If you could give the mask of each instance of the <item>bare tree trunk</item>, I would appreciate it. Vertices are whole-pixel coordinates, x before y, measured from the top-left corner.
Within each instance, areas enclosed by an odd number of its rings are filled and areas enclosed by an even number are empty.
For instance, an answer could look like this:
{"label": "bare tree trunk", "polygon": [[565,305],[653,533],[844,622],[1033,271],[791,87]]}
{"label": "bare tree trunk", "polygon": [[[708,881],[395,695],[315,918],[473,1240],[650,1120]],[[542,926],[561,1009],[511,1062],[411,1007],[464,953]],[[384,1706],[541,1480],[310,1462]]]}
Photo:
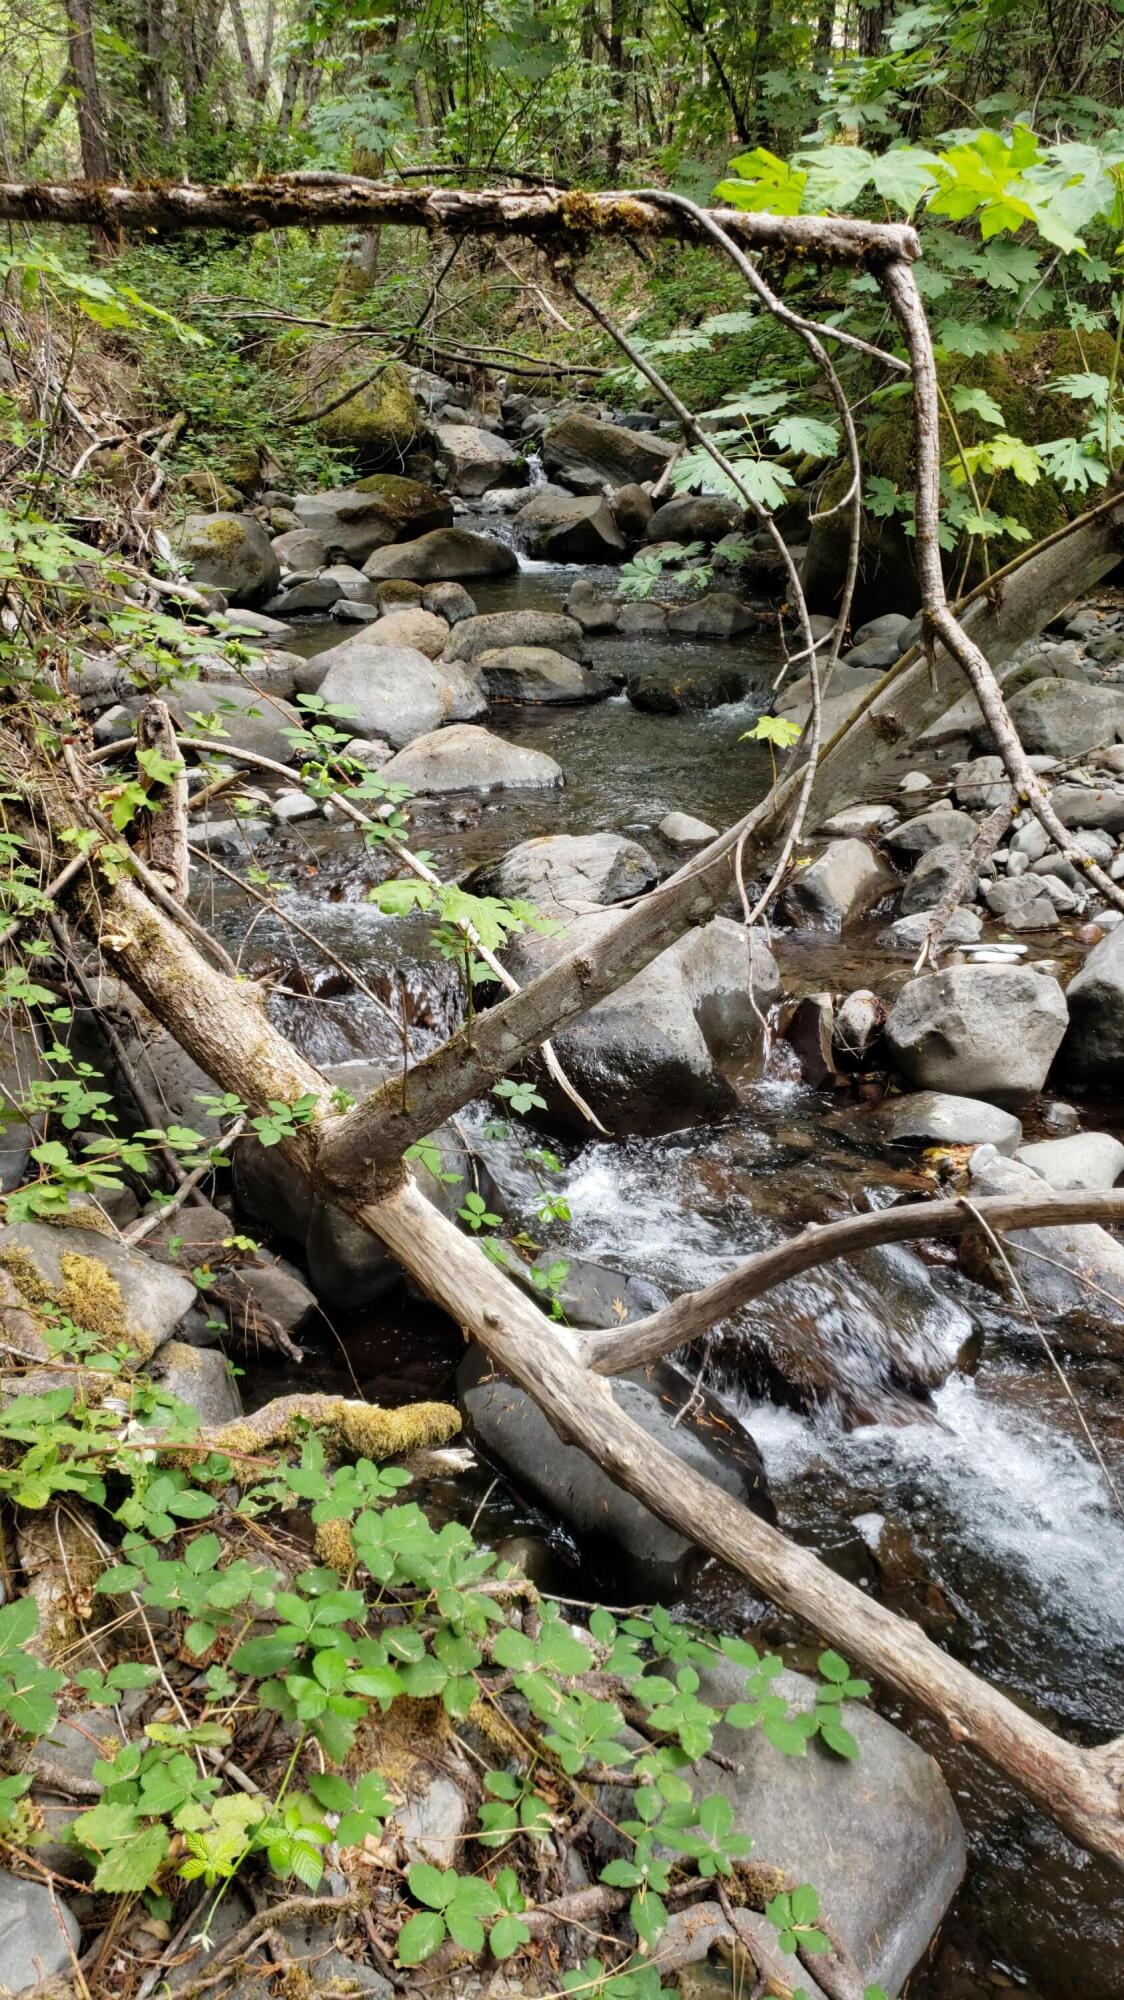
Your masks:
{"label": "bare tree trunk", "polygon": [[[106,183],[110,177],[106,114],[97,69],[91,6],[91,0],[67,0],[69,71],[75,86],[76,119],[78,124],[83,174],[92,183]],[[91,219],[91,240],[96,256],[111,256],[120,245],[120,233],[100,217]]]}
{"label": "bare tree trunk", "polygon": [[55,123],[72,94],[74,87],[69,58],[59,78],[26,136],[16,156],[16,165],[22,168],[31,158]]}

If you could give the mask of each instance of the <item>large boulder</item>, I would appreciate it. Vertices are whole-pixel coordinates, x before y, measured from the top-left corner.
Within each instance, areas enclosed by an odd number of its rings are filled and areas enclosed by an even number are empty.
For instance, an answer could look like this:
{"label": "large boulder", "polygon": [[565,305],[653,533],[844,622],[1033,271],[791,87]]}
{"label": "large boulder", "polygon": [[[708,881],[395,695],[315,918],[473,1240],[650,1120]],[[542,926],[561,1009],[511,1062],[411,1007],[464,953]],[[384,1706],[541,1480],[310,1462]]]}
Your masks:
{"label": "large boulder", "polygon": [[[525,1392],[495,1373],[486,1358],[474,1347],[463,1362],[458,1378],[459,1399],[478,1448],[534,1501],[560,1517],[579,1540],[584,1558],[626,1601],[674,1598],[682,1593],[697,1565],[699,1552],[686,1536],[662,1523],[643,1503],[627,1493],[578,1445],[561,1442],[549,1421]],[[679,1424],[676,1417],[691,1398],[690,1382],[666,1363],[613,1379],[614,1398],[629,1418],[730,1495],[771,1520],[775,1517],[758,1449],[741,1426],[735,1426],[710,1397],[704,1398],[698,1412]]]}
{"label": "large boulder", "polygon": [[[900,903],[901,916],[932,911],[939,905],[952,884],[960,875],[964,865],[966,850],[959,845],[943,844],[926,850],[916,862],[903,891]],[[975,880],[970,878],[962,884],[961,893],[971,896],[975,889]],[[1019,878],[1009,886],[1015,887]]]}
{"label": "large boulder", "polygon": [[500,435],[473,425],[457,423],[438,423],[432,428],[439,455],[445,465],[447,481],[454,492],[465,498],[478,498],[493,488],[524,484],[526,477],[526,464],[517,451]]}
{"label": "large boulder", "polygon": [[949,1147],[991,1144],[1000,1154],[1011,1155],[1021,1143],[1022,1124],[1015,1114],[977,1098],[936,1091],[920,1091],[886,1099],[881,1105],[859,1114],[855,1129],[868,1131],[891,1143]]}
{"label": "large boulder", "polygon": [[626,690],[629,702],[640,711],[661,714],[702,711],[744,700],[760,682],[760,669],[753,661],[736,657],[721,666],[705,659],[695,666],[685,661],[667,660],[629,672],[626,679]]}
{"label": "large boulder", "polygon": [[972,843],[978,830],[976,822],[969,814],[942,803],[914,816],[891,829],[885,836],[887,844],[897,856],[915,859],[937,847],[955,846],[963,849]]}
{"label": "large boulder", "polygon": [[[841,1759],[815,1737],[800,1758],[783,1754],[759,1728],[739,1729],[722,1722],[715,1730],[712,1751],[683,1770],[698,1802],[717,1791],[730,1800],[735,1827],[752,1835],[754,1864],[776,1870],[778,1881],[815,1883],[826,1917],[857,1966],[861,1983],[876,1982],[891,1994],[899,1993],[936,1931],[963,1877],[967,1855],[963,1829],[952,1796],[935,1760],[903,1732],[863,1703],[845,1702],[840,1717],[859,1745],[857,1763]],[[722,1658],[701,1670],[697,1699],[722,1711],[746,1699],[746,1669]],[[811,1711],[816,1705],[817,1683],[787,1670],[769,1682],[770,1693],[783,1697],[793,1711]],[[608,1794],[609,1822],[621,1818],[616,1792]],[[807,1974],[793,1974],[794,1983],[807,1986]]]}
{"label": "large boulder", "polygon": [[1070,1025],[1059,1056],[1059,1070],[1087,1087],[1116,1090],[1124,1081],[1124,925],[1113,929],[1096,944],[1066,990]]}
{"label": "large boulder", "polygon": [[562,769],[549,755],[507,741],[476,725],[458,722],[450,727],[416,735],[382,769],[382,775],[390,782],[405,784],[413,795],[453,792],[555,787],[564,783]]}
{"label": "large boulder", "polygon": [[660,504],[650,518],[644,532],[644,539],[649,542],[672,541],[686,543],[697,541],[712,543],[737,530],[741,524],[742,510],[736,501],[718,495],[679,495]]}
{"label": "large boulder", "polygon": [[363,633],[364,643],[375,646],[410,647],[434,660],[440,658],[448,641],[449,627],[444,619],[418,606],[406,606],[385,613]]}
{"label": "large boulder", "polygon": [[643,893],[657,880],[656,864],[641,845],[619,834],[606,833],[544,836],[520,843],[498,862],[482,871],[477,882],[484,893],[538,903],[614,903]]}
{"label": "large boulder", "polygon": [[711,590],[690,601],[673,607],[668,612],[667,627],[670,632],[683,636],[730,638],[756,625],[758,621],[752,606],[729,591]]}
{"label": "large boulder", "polygon": [[543,437],[543,460],[549,474],[586,491],[605,485],[613,487],[659,478],[674,453],[675,447],[664,439],[578,413],[565,417],[547,429]]}
{"label": "large boulder", "polygon": [[873,906],[895,886],[895,877],[878,855],[864,842],[853,837],[831,841],[809,865],[795,869],[785,892],[785,907],[791,921],[838,930]]}
{"label": "large boulder", "polygon": [[452,631],[446,649],[447,659],[474,662],[485,652],[514,647],[548,648],[580,661],[586,651],[584,632],[576,621],[559,612],[530,608],[481,614],[461,620]]}
{"label": "large boulder", "polygon": [[348,725],[356,735],[388,741],[397,751],[445,723],[464,723],[485,712],[486,704],[478,684],[456,664],[432,660],[413,646],[373,644],[369,627],[356,636],[316,657],[310,666],[320,670],[318,692],[325,701],[354,710]]}
{"label": "large boulder", "polygon": [[261,693],[237,682],[215,683],[201,682],[172,682],[164,692],[172,717],[181,732],[197,734],[200,726],[192,722],[192,716],[203,716],[206,733],[212,737],[214,755],[221,757],[224,739],[234,746],[288,764],[294,752],[285,730],[302,727],[305,719],[291,703],[271,693]]}
{"label": "large boulder", "polygon": [[526,538],[529,551],[537,557],[562,563],[596,563],[617,560],[625,552],[626,542],[609,503],[602,496],[557,496],[540,493],[525,504],[515,518]]}
{"label": "large boulder", "polygon": [[[397,362],[388,363],[372,380],[362,367],[340,374],[338,361],[328,356],[310,388],[309,401],[313,408],[323,407],[323,414],[316,419],[315,429],[325,444],[353,453],[357,464],[367,469],[401,466],[420,433],[421,419],[405,369]],[[352,383],[351,394],[344,394]]]}
{"label": "large boulder", "polygon": [[[749,1053],[757,1044],[763,1017],[780,995],[780,978],[774,959],[757,930],[748,937],[741,925],[721,916],[686,934],[632,979],[552,1038],[564,1069],[615,1133],[673,1130],[731,1108],[735,1099],[719,1065],[721,1058]],[[561,928],[547,937],[528,933],[518,939],[507,958],[511,971],[524,984],[572,949],[593,949],[613,914],[596,910],[574,918],[564,907],[542,912],[560,919]],[[547,1078],[541,1085],[555,1115],[568,1122],[574,1113]]]}
{"label": "large boulder", "polygon": [[472,665],[480,670],[490,700],[533,705],[579,703],[599,700],[611,694],[612,683],[566,655],[548,647],[530,646],[510,646],[485,650]]}
{"label": "large boulder", "polygon": [[1019,1148],[1014,1156],[1020,1163],[1030,1167],[1057,1191],[1111,1189],[1124,1171],[1124,1144],[1112,1134],[1105,1132],[1078,1132],[1066,1136],[1034,1142]]}
{"label": "large boulder", "polygon": [[518,566],[515,551],[494,538],[456,527],[443,527],[424,534],[413,540],[377,550],[363,564],[365,575],[375,579],[405,579],[421,583],[510,575]]}
{"label": "large boulder", "polygon": [[232,604],[248,606],[259,604],[275,595],[280,581],[280,561],[262,524],[248,515],[223,512],[207,514],[188,514],[175,538],[176,553],[190,568],[191,584],[220,589]]}
{"label": "large boulder", "polygon": [[[976,1231],[961,1239],[960,1260],[972,1275],[985,1276],[1005,1291],[1011,1289],[1009,1262],[1032,1309],[1053,1318],[1073,1313],[1086,1315],[1094,1322],[1097,1347],[1124,1359],[1124,1246],[1098,1224],[1064,1224],[1003,1232],[1002,1255],[993,1238]],[[970,1162],[971,1194],[978,1196],[1005,1196],[1009,1198],[1061,1197],[1033,1167],[1019,1160],[1001,1158],[989,1147],[980,1147]]]}
{"label": "large boulder", "polygon": [[[1080,685],[1068,679],[1045,678],[1036,680],[1010,698],[1008,705],[1011,719],[1027,752],[1044,752],[1060,758],[1079,756],[1124,737],[1124,690],[1103,686]],[[990,742],[990,730],[982,720],[973,732],[978,742]]]}
{"label": "large boulder", "polygon": [[[448,497],[419,482],[394,474],[375,474],[354,487],[297,495],[293,507],[305,531],[312,531],[323,544],[329,556],[360,564],[374,551],[409,536],[419,536],[452,524],[454,510]],[[290,559],[290,567],[303,566]],[[294,536],[281,538],[295,543]]]}
{"label": "large boulder", "polygon": [[23,1222],[0,1228],[0,1268],[10,1278],[21,1300],[32,1309],[49,1301],[80,1326],[100,1336],[107,1346],[123,1342],[141,1360],[151,1359],[195,1303],[196,1289],[189,1279],[94,1228]]}
{"label": "large boulder", "polygon": [[885,1025],[887,1045],[897,1067],[915,1086],[1010,1102],[1026,1099],[1041,1089],[1066,1030],[1068,1016],[1065,996],[1055,978],[1018,964],[958,965],[909,980],[902,989]]}

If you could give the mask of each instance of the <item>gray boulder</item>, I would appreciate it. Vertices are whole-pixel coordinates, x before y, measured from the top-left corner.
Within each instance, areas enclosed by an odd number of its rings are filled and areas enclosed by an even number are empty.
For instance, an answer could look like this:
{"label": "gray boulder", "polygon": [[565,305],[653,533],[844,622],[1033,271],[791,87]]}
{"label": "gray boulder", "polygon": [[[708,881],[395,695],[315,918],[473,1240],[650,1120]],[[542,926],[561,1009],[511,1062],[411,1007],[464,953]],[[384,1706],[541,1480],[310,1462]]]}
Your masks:
{"label": "gray boulder", "polygon": [[585,491],[604,485],[615,487],[659,478],[676,448],[666,440],[581,414],[573,414],[548,427],[543,436],[543,460],[549,474]]}
{"label": "gray boulder", "polygon": [[741,527],[742,509],[736,501],[718,495],[679,495],[660,504],[650,518],[643,535],[647,542],[674,541],[688,543],[695,541],[714,543]]}
{"label": "gray boulder", "polygon": [[567,835],[545,836],[523,842],[477,878],[484,893],[536,902],[610,904],[641,894],[656,881],[657,869],[650,855],[636,841],[608,832],[577,836]]}
{"label": "gray boulder", "polygon": [[327,611],[335,604],[339,593],[333,581],[328,576],[309,576],[284,585],[278,593],[269,599],[267,609],[274,617],[290,619],[311,612]]}
{"label": "gray boulder", "polygon": [[271,693],[260,693],[239,683],[172,682],[164,693],[174,721],[183,733],[200,733],[191,716],[203,715],[207,729],[216,728],[213,743],[215,756],[221,756],[224,738],[234,746],[288,764],[294,752],[284,730],[301,727],[304,721],[299,711],[285,699]]}
{"label": "gray boulder", "polygon": [[372,579],[403,579],[423,583],[427,582],[504,576],[513,573],[518,567],[515,551],[496,539],[461,528],[447,527],[434,530],[411,541],[376,549],[364,563],[365,574]]}
{"label": "gray boulder", "polygon": [[[959,845],[944,844],[925,850],[918,859],[906,883],[900,902],[900,911],[903,916],[936,909],[964,865],[965,849]],[[963,887],[972,894],[974,885],[970,880]]]}
{"label": "gray boulder", "polygon": [[612,684],[605,676],[596,674],[573,659],[548,647],[528,646],[510,646],[490,649],[478,655],[474,665],[481,673],[490,700],[535,705],[582,703],[603,699],[611,693]]}
{"label": "gray boulder", "polygon": [[464,586],[451,580],[424,585],[421,592],[421,602],[424,609],[444,619],[451,626],[476,615],[476,604]]}
{"label": "gray boulder", "polygon": [[757,618],[752,606],[728,591],[710,590],[692,601],[674,607],[669,611],[667,621],[668,630],[682,636],[732,637],[756,625]]}
{"label": "gray boulder", "polygon": [[[1056,1318],[1071,1313],[1087,1314],[1096,1322],[1098,1345],[1124,1357],[1124,1246],[1098,1224],[1066,1224],[1003,1232],[1003,1249],[1033,1310]],[[981,1196],[1057,1198],[1057,1194],[1031,1166],[1014,1159],[1002,1159],[989,1147],[979,1149],[970,1162],[971,1192]],[[982,1232],[960,1238],[960,1260],[973,1275],[990,1278],[1002,1291],[1010,1290],[1010,1276],[994,1242]]]}
{"label": "gray boulder", "polygon": [[393,609],[382,614],[376,625],[364,634],[365,644],[377,646],[408,647],[422,653],[432,660],[440,658],[448,641],[449,629],[446,620],[418,606]]}
{"label": "gray boulder", "polygon": [[[924,941],[936,911],[931,907],[897,919],[879,936],[878,943],[885,948],[894,951],[916,951]],[[941,934],[946,943],[960,944],[977,942],[982,933],[982,918],[976,910],[960,905],[951,912]]]}
{"label": "gray boulder", "polygon": [[1124,1144],[1107,1132],[1080,1132],[1063,1137],[1036,1142],[1020,1147],[1014,1156],[1020,1163],[1030,1167],[1057,1191],[1113,1188],[1124,1170]]}
{"label": "gray boulder", "polygon": [[[1110,744],[1124,736],[1124,690],[1079,684],[1069,679],[1040,678],[1011,697],[1007,708],[1027,752],[1046,752],[1061,758],[1082,755],[1101,745]],[[991,733],[982,719],[973,733],[978,741],[989,742]]]}
{"label": "gray boulder", "polygon": [[657,831],[669,845],[689,850],[707,846],[718,836],[718,829],[702,820],[684,812],[672,811],[660,821]]}
{"label": "gray boulder", "polygon": [[319,670],[316,683],[322,699],[354,710],[348,724],[358,736],[387,740],[397,751],[445,723],[463,723],[484,712],[486,704],[478,684],[456,664],[431,660],[411,646],[371,644],[368,628],[308,663]]}
{"label": "gray boulder", "polygon": [[64,1901],[42,1884],[26,1880],[5,1870],[0,1872],[0,1979],[5,1990],[17,1996],[57,1977],[68,1979],[78,1952],[81,1931],[77,1920]]}
{"label": "gray boulder", "polygon": [[526,464],[515,449],[500,435],[470,424],[438,423],[432,428],[439,455],[445,464],[447,482],[454,492],[465,498],[478,498],[491,488],[524,484],[526,478]]}
{"label": "gray boulder", "polygon": [[317,572],[328,563],[328,550],[326,544],[314,530],[303,527],[289,530],[272,538],[272,547],[284,571]]}
{"label": "gray boulder", "polygon": [[990,811],[1004,801],[1010,794],[1010,783],[1000,757],[988,755],[964,762],[959,768],[953,792],[958,804],[968,810]]}
{"label": "gray boulder", "polygon": [[377,585],[365,576],[362,570],[348,563],[341,562],[325,567],[322,574],[336,585],[337,600],[353,601],[373,606],[376,598]]}
{"label": "gray boulder", "polygon": [[[686,934],[627,983],[552,1038],[564,1069],[615,1132],[646,1132],[675,1129],[731,1107],[734,1095],[719,1066],[722,1058],[747,1055],[758,1046],[762,1018],[780,995],[777,964],[757,931],[748,940],[741,925],[721,916]],[[563,908],[545,908],[542,914],[558,917],[563,927],[548,937],[524,934],[508,952],[509,969],[524,984],[570,950],[594,947],[605,926],[615,920],[609,911],[592,911],[576,917]],[[574,1112],[548,1079],[541,1084],[555,1116],[568,1123]]]}
{"label": "gray boulder", "polygon": [[258,605],[274,595],[280,582],[280,563],[263,526],[250,516],[232,513],[188,514],[173,542],[180,559],[189,565],[193,586],[212,586],[222,590],[233,605]]}
{"label": "gray boulder", "polygon": [[[698,1552],[685,1536],[658,1520],[641,1502],[624,1491],[577,1445],[561,1442],[548,1420],[524,1391],[495,1374],[478,1349],[471,1349],[458,1374],[458,1392],[476,1446],[538,1504],[560,1517],[581,1542],[584,1558],[629,1599],[668,1599],[681,1594],[698,1564]],[[717,1408],[706,1398],[702,1411],[673,1427],[673,1420],[690,1396],[690,1383],[665,1363],[613,1379],[613,1396],[627,1416],[726,1492],[770,1520],[775,1518],[758,1449],[743,1430],[714,1424]]]}
{"label": "gray boulder", "polygon": [[1032,1096],[1043,1087],[1052,1061],[1065,1034],[1068,1016],[1065,996],[1055,979],[1018,964],[960,965],[909,980],[902,989],[886,1024],[886,1041],[897,1068],[917,1087],[1011,1102]]}
{"label": "gray boulder", "polygon": [[142,1360],[147,1360],[160,1348],[196,1301],[196,1287],[183,1275],[131,1250],[114,1237],[91,1228],[24,1222],[0,1227],[0,1266],[9,1273],[22,1297],[32,1304],[45,1297],[54,1300],[76,1323],[102,1335],[108,1342],[123,1341]]}
{"label": "gray boulder", "polygon": [[888,1099],[872,1110],[858,1114],[859,1125],[894,1143],[916,1143],[943,1146],[993,1145],[1000,1154],[1012,1155],[1022,1140],[1022,1123],[1013,1113],[979,1099],[935,1091],[922,1091]]}
{"label": "gray boulder", "polygon": [[1124,833],[1124,786],[1106,783],[1098,786],[1070,783],[1057,786],[1052,793],[1052,802],[1063,825],[1109,833]]}
{"label": "gray boulder", "polygon": [[1018,931],[1050,928],[1056,920],[1055,906],[1041,878],[1030,873],[990,882],[984,890],[984,901],[993,914],[1000,916],[1008,928]]}
{"label": "gray boulder", "polygon": [[890,804],[860,803],[842,809],[823,822],[817,831],[828,836],[848,836],[865,837],[878,834],[896,823],[899,815]]}
{"label": "gray boulder", "polygon": [[865,842],[855,839],[833,840],[809,866],[795,870],[785,891],[785,908],[792,921],[837,930],[869,909],[895,885],[895,878],[886,865]]}
{"label": "gray boulder", "polygon": [[1094,1088],[1116,1088],[1124,1082],[1124,927],[1115,928],[1096,944],[1067,988],[1066,997],[1069,1013],[1069,1028],[1059,1056],[1059,1069],[1069,1077]]}
{"label": "gray boulder", "polygon": [[[17,1008],[8,1007],[0,1024],[0,1100],[9,1110],[26,1102],[34,1084],[47,1079],[52,1074],[45,1061],[33,1026]],[[41,1133],[22,1119],[16,1118],[12,1122],[0,1124],[0,1192],[6,1192],[20,1185],[26,1173],[32,1145],[39,1143]]]}
{"label": "gray boulder", "polygon": [[453,523],[453,507],[448,497],[419,482],[390,474],[376,475],[353,488],[335,489],[295,496],[294,509],[304,528],[315,532],[331,557],[361,564],[371,553],[407,535],[420,536]]}
{"label": "gray boulder", "polygon": [[610,502],[616,522],[622,533],[627,539],[635,541],[641,538],[653,511],[653,501],[643,486],[630,482],[617,488],[610,494]]}
{"label": "gray boulder", "polygon": [[891,612],[874,617],[858,627],[854,632],[853,639],[856,646],[872,640],[894,639],[900,647],[904,637],[911,633],[914,622],[903,613]]}
{"label": "gray boulder", "polygon": [[526,537],[528,549],[536,557],[561,563],[593,563],[619,560],[627,545],[609,503],[598,495],[557,497],[539,493],[522,507],[515,518]]}
{"label": "gray boulder", "polygon": [[382,769],[388,781],[406,784],[413,794],[555,787],[564,783],[561,767],[547,754],[509,742],[476,725],[458,722],[447,728],[417,734]]}
{"label": "gray boulder", "polygon": [[445,655],[447,659],[465,662],[475,661],[485,652],[512,647],[543,647],[580,661],[586,651],[583,631],[576,621],[562,613],[536,609],[519,609],[478,615],[459,621],[450,634]]}
{"label": "gray boulder", "polygon": [[220,1349],[197,1347],[182,1341],[170,1340],[160,1350],[149,1372],[164,1391],[194,1410],[203,1429],[215,1428],[237,1419],[242,1413],[241,1397],[226,1358]]}
{"label": "gray boulder", "polygon": [[876,635],[854,645],[842,656],[841,664],[855,669],[883,671],[895,663],[899,656],[900,648],[896,636],[885,635],[881,636]]}
{"label": "gray boulder", "polygon": [[942,803],[901,823],[885,835],[887,845],[896,856],[915,858],[938,846],[966,847],[972,843],[979,828],[970,815]]}

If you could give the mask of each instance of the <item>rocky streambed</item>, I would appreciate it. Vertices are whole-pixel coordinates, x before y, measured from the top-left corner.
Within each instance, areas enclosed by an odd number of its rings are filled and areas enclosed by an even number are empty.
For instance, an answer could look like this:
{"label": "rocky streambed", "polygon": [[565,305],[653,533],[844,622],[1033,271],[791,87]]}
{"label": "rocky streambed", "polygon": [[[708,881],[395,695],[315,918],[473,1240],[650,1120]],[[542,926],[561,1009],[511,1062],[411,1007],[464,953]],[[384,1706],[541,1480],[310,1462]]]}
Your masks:
{"label": "rocky streambed", "polygon": [[[938,971],[911,970],[925,926],[998,798],[1003,778],[971,703],[962,703],[804,844],[774,919],[747,951],[736,902],[558,1040],[565,1066],[611,1130],[595,1137],[552,1092],[544,1121],[495,1133],[495,1107],[475,1106],[439,1136],[443,1155],[547,1268],[562,1259],[561,1305],[575,1324],[610,1325],[718,1272],[805,1222],[950,1187],[978,1192],[1112,1185],[1123,1166],[1124,928],[1024,813],[964,887]],[[643,893],[768,789],[770,749],[744,735],[771,707],[780,654],[767,579],[742,575],[681,605],[621,600],[612,561],[625,545],[619,463],[592,467],[597,489],[518,524],[494,499],[511,461],[458,438],[442,441],[470,513],[444,504],[366,549],[371,509],[353,496],[314,496],[271,535],[244,533],[261,572],[239,581],[232,533],[215,574],[243,604],[217,619],[249,647],[242,667],[204,658],[202,681],[170,689],[178,721],[215,713],[234,744],[285,762],[298,692],[353,710],[356,754],[411,791],[412,836],[445,876],[528,901],[592,935],[612,905]],[[984,1242],[878,1251],[809,1275],[760,1301],[671,1368],[624,1388],[640,1415],[879,1599],[890,1603],[1058,1728],[1093,1742],[1119,1729],[1124,1525],[1080,1421],[1119,1480],[1124,1428],[1124,1253],[1103,1229],[1038,1231],[1011,1278]],[[292,1386],[359,1387],[385,1404],[458,1393],[470,1424],[470,1456],[428,1469],[426,1504],[468,1521],[563,1597],[628,1603],[652,1594],[807,1660],[798,1631],[564,1455],[517,1396],[488,1384],[442,1316],[408,1296],[384,1252],[253,1148],[235,1152],[232,1211],[267,1247],[231,1280],[231,1306],[279,1335],[242,1385],[247,1402]],[[460,992],[420,916],[384,917],[369,898],[394,863],[268,774],[248,769],[195,822],[197,907],[300,1045],[353,1092],[436,1044],[459,1017]],[[1124,1909],[1116,1882],[922,1719],[882,1708],[939,1756],[970,1839],[968,1872],[912,1993],[968,2000],[1018,1987],[1042,1999],[1123,1991],[1118,1948]],[[833,1891],[867,1960],[895,1984],[922,1953],[960,1875],[962,1854],[952,1801],[899,1735],[872,1749],[873,1796],[809,1790],[802,1811],[843,1828]],[[1004,669],[1013,712],[1087,853],[1123,877],[1124,621],[1111,598],[1072,612]],[[122,993],[104,993],[134,1057],[172,1114],[199,1125],[201,1077]],[[218,1421],[236,1393],[200,1322],[171,1301],[170,1341],[153,1364]],[[836,713],[862,696],[911,636],[904,611],[861,630],[830,694]],[[119,669],[90,660],[79,688],[104,743],[129,732],[140,697]],[[527,1162],[545,1139],[559,1162],[549,1181],[567,1214],[544,1222],[542,1177]],[[523,977],[562,947],[553,939],[518,940],[510,964]],[[250,907],[242,889],[252,870],[271,884],[277,908]],[[803,1868],[795,1793],[776,1792],[794,1835],[789,1864]],[[227,1222],[204,1209],[189,1228],[204,1242]],[[599,559],[595,567],[522,555],[536,549]],[[1045,1331],[1068,1376],[1070,1399],[1042,1349]],[[99,1056],[96,1020],[84,1019],[82,1052]],[[673,1426],[705,1363],[705,1388]],[[800,717],[799,685],[778,706]]]}

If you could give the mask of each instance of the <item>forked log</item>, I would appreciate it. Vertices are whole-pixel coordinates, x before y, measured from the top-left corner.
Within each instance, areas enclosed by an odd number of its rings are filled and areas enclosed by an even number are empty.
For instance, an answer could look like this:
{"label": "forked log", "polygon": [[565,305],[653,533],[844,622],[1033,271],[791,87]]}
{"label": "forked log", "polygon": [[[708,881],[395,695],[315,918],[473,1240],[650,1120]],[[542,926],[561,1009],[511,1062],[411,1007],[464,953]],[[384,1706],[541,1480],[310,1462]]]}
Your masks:
{"label": "forked log", "polygon": [[[574,1441],[663,1520],[736,1568],[770,1598],[943,1723],[949,1734],[1001,1770],[1081,1844],[1124,1865],[1124,1744],[1089,1750],[1067,1743],[966,1667],[948,1657],[913,1625],[885,1609],[692,1470],[620,1412],[607,1381],[583,1367],[575,1336],[552,1322],[396,1169],[393,1175],[332,1196],[380,1239],[414,1279],[540,1406],[561,1438]],[[281,1143],[287,1155],[322,1187],[318,1158],[325,1127],[330,1132],[330,1086],[268,1021],[260,998],[210,964],[164,912],[131,883],[121,882],[98,904],[88,895],[85,913],[110,963],[215,1082],[261,1108],[271,1097],[290,1102],[311,1090],[323,1115]]]}

